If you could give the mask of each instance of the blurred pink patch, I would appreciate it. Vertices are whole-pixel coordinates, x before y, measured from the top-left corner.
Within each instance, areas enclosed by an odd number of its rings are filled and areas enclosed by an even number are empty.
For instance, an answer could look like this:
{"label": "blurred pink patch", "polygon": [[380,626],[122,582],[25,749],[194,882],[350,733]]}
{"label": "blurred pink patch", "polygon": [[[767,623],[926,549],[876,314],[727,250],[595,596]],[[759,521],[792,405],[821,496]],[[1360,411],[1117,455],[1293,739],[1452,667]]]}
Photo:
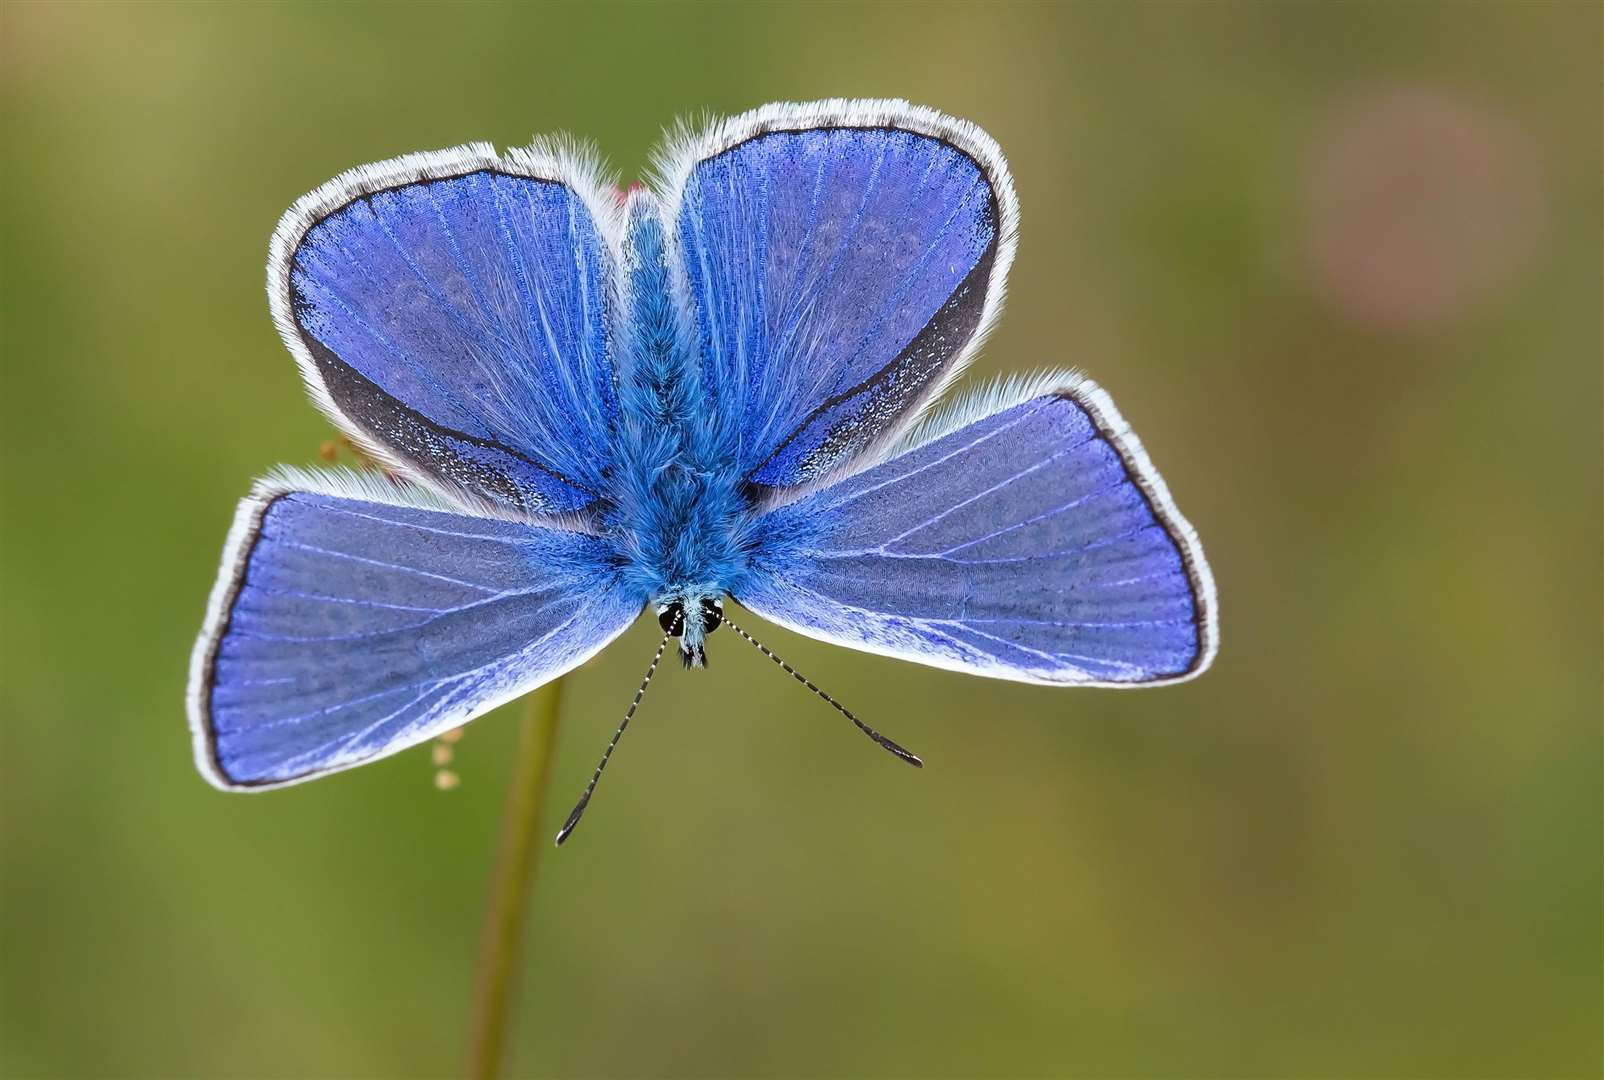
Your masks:
{"label": "blurred pink patch", "polygon": [[639,181],[633,181],[625,188],[615,187],[614,196],[617,204],[621,206],[625,204],[630,194],[643,188],[644,184]]}
{"label": "blurred pink patch", "polygon": [[1317,294],[1345,318],[1378,329],[1407,330],[1432,329],[1450,323],[1498,293],[1529,261],[1545,231],[1547,205],[1537,153],[1525,135],[1504,114],[1441,89],[1418,87],[1368,92],[1339,105],[1312,145],[1305,176],[1305,267]]}

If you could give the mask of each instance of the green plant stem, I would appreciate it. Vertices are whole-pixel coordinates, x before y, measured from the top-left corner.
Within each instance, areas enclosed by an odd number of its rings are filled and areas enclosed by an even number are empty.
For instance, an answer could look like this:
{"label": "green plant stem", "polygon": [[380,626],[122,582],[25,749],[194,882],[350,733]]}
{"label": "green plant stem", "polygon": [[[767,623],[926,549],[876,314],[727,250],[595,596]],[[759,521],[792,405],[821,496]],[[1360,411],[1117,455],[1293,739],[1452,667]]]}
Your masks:
{"label": "green plant stem", "polygon": [[540,854],[546,846],[538,840],[540,813],[549,784],[564,680],[560,677],[530,696],[520,728],[518,759],[503,811],[500,846],[482,928],[465,1074],[475,1080],[489,1080],[499,1075],[505,1054],[507,1016],[516,982],[525,919]]}

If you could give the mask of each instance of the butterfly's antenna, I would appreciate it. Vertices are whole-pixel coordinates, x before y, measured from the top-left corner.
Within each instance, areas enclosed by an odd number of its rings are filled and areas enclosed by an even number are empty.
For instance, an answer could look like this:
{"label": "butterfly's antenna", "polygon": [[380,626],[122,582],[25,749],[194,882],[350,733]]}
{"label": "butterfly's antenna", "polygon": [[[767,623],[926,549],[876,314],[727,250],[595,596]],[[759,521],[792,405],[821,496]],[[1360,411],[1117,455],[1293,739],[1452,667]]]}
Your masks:
{"label": "butterfly's antenna", "polygon": [[860,730],[876,743],[902,760],[916,767],[922,767],[922,759],[871,727],[815,684],[733,622],[725,615],[722,622],[804,686],[845,716]]}
{"label": "butterfly's antenna", "polygon": [[621,723],[608,745],[582,795],[556,836],[555,842],[560,847],[575,829],[586,808],[615,748],[623,735],[643,698],[659,664],[673,631],[665,633],[631,703],[625,713]]}

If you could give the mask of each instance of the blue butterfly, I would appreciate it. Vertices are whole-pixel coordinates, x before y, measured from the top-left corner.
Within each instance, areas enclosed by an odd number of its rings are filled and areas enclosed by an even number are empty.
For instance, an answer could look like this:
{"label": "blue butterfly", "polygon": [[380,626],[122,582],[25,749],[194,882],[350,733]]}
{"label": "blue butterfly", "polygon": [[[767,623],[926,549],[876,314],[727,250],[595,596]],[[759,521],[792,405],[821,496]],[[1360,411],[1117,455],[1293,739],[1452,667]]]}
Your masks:
{"label": "blue butterfly", "polygon": [[[1064,371],[992,386],[932,417],[923,414],[970,360],[999,312],[1017,235],[1017,198],[999,147],[975,126],[901,100],[770,105],[695,133],[683,128],[657,157],[655,184],[620,197],[584,151],[549,140],[502,156],[480,143],[350,170],[294,204],[273,235],[267,281],[273,316],[317,406],[391,473],[279,469],[239,505],[192,661],[187,703],[199,770],[219,788],[261,791],[363,764],[435,737],[582,664],[650,608],[670,641],[689,667],[705,664],[707,638],[729,621],[724,597],[808,637],[952,670],[1033,683],[1127,687],[1183,681],[1207,668],[1217,648],[1216,592],[1198,539],[1109,397],[1091,381]],[[879,743],[915,765],[918,759],[819,692]],[[600,766],[561,836],[588,803]]]}

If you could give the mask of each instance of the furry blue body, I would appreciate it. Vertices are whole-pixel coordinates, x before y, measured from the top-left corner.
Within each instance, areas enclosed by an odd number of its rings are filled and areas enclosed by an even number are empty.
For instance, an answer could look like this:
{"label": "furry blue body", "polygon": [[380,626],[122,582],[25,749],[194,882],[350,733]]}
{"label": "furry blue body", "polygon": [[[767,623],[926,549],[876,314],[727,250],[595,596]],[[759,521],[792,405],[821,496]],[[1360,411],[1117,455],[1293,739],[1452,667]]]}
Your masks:
{"label": "furry blue body", "polygon": [[616,546],[625,581],[656,607],[678,603],[687,614],[681,640],[683,654],[700,662],[703,628],[700,603],[738,590],[752,555],[751,500],[743,491],[735,450],[739,430],[707,406],[708,394],[702,383],[702,363],[691,318],[674,296],[661,217],[650,199],[630,199],[620,325],[617,330],[620,412],[613,445],[612,508],[604,514],[604,535]]}

